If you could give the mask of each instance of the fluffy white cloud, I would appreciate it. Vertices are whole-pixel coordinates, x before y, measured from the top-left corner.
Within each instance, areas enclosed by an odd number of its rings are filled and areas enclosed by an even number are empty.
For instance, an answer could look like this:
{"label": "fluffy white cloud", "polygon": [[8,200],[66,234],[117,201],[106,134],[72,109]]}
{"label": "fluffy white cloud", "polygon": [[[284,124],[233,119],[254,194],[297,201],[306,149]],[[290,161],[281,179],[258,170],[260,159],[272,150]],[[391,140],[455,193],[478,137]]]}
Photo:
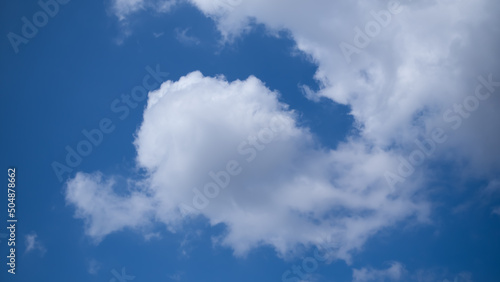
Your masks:
{"label": "fluffy white cloud", "polygon": [[86,234],[95,239],[97,243],[106,235],[114,231],[120,230],[126,227],[134,228],[147,225],[148,214],[153,214],[150,198],[139,190],[140,185],[134,185],[134,191],[130,191],[129,195],[123,196],[119,195],[112,189],[115,183],[115,179],[103,179],[102,173],[86,174],[77,172],[76,176],[67,182],[66,199],[67,203],[72,204],[76,207],[75,217],[84,219],[86,226]]}
{"label": "fluffy white cloud", "polygon": [[321,148],[307,128],[297,127],[294,113],[278,101],[278,93],[270,91],[255,77],[229,83],[222,77],[215,78],[205,77],[199,72],[193,72],[176,82],[168,81],[150,95],[143,122],[135,140],[138,165],[147,171],[147,180],[133,184],[129,195],[119,196],[113,189],[113,180],[106,180],[99,174],[79,174],[68,183],[66,199],[77,207],[77,216],[86,220],[87,234],[97,239],[126,227],[138,228],[152,221],[164,222],[172,232],[179,229],[189,209],[208,218],[212,226],[223,222],[228,228],[227,234],[217,239],[219,243],[232,247],[237,255],[245,255],[251,248],[265,244],[274,246],[280,254],[286,255],[299,245],[311,245],[325,242],[336,250],[335,255],[348,259],[350,251],[360,247],[368,236],[383,228],[411,215],[425,216],[428,207],[423,203],[418,203],[411,197],[414,186],[408,185],[404,192],[393,192],[383,178],[385,168],[397,162],[391,154],[355,141],[344,144],[336,151]]}
{"label": "fluffy white cloud", "polygon": [[118,0],[114,1],[113,9],[118,18],[121,20],[125,19],[129,14],[137,11],[143,8],[145,0]]}

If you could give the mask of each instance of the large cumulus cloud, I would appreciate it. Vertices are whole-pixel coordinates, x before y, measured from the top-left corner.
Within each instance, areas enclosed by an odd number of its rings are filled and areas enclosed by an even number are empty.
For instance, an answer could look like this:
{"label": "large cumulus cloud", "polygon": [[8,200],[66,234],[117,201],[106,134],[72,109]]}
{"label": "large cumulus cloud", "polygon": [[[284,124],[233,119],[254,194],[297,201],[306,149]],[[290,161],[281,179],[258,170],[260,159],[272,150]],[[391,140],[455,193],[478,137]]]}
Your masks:
{"label": "large cumulus cloud", "polygon": [[243,255],[253,248],[264,244],[273,246],[282,256],[292,252],[299,245],[327,244],[335,249],[338,256],[348,259],[350,251],[360,247],[367,237],[380,229],[412,215],[425,218],[427,207],[425,203],[413,200],[412,185],[402,192],[393,192],[383,178],[384,169],[396,163],[395,156],[357,141],[342,144],[338,150],[324,149],[307,128],[297,127],[295,113],[277,99],[279,94],[270,90],[257,78],[251,77],[244,81],[227,82],[223,77],[205,77],[199,72],[194,72],[174,82],[165,82],[160,89],[151,93],[141,126],[135,141],[138,165],[147,171],[147,179],[131,185],[129,193],[121,196],[114,190],[114,181],[99,174],[79,174],[67,184],[67,200],[77,208],[77,215],[87,220],[87,234],[97,239],[124,228],[138,228],[152,222],[163,222],[172,232],[182,227],[182,221],[198,215],[206,217],[213,226],[222,223],[227,227],[227,233],[219,239],[219,243],[232,247],[237,255]]}

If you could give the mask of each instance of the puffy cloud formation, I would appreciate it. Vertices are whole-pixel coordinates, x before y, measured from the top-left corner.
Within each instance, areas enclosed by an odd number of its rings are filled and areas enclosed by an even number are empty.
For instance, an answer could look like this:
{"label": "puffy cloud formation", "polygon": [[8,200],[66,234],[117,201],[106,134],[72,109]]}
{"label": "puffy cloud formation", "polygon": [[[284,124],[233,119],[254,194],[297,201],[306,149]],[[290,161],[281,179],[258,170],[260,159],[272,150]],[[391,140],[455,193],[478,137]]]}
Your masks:
{"label": "puffy cloud formation", "polygon": [[86,234],[99,242],[106,235],[114,231],[129,227],[136,228],[148,223],[142,218],[152,213],[151,199],[139,190],[131,191],[130,196],[122,196],[117,194],[113,189],[115,185],[114,179],[103,179],[102,173],[95,173],[90,175],[81,173],[77,173],[75,177],[67,182],[66,198],[67,202],[75,204],[76,209],[75,217],[84,219],[86,228]]}
{"label": "puffy cloud formation", "polygon": [[193,72],[176,82],[168,81],[150,95],[143,122],[135,140],[138,165],[147,171],[148,178],[140,183],[131,184],[129,192],[122,196],[113,190],[114,181],[99,174],[79,174],[68,182],[66,198],[77,210],[76,216],[86,220],[87,234],[99,240],[107,234],[127,227],[137,228],[155,221],[164,222],[172,232],[179,229],[186,216],[203,215],[214,225],[224,223],[229,231],[219,239],[221,244],[232,247],[237,255],[244,255],[252,248],[265,244],[274,246],[280,254],[286,255],[299,245],[309,245],[327,242],[336,250],[338,256],[348,259],[350,251],[360,247],[366,238],[381,228],[414,214],[425,215],[426,206],[412,200],[412,187],[395,194],[383,179],[384,169],[396,161],[391,154],[355,141],[343,144],[339,150],[333,151],[321,147],[307,128],[297,127],[294,112],[278,101],[278,93],[271,91],[254,76],[242,81],[227,82],[223,77],[212,78],[203,76],[200,72]]}
{"label": "puffy cloud formation", "polygon": [[[247,32],[254,23],[264,24],[270,32],[287,30],[299,49],[319,65],[315,77],[321,87],[317,93],[304,86],[304,93],[313,100],[322,97],[350,106],[361,136],[351,138],[334,150],[322,148],[307,128],[298,127],[293,112],[278,101],[276,93],[269,90],[258,79],[251,77],[245,81],[226,82],[222,77],[208,78],[195,71],[176,82],[168,81],[157,91],[151,93],[143,121],[135,141],[138,165],[147,171],[148,176],[143,182],[132,185],[130,193],[120,196],[114,191],[112,178],[80,173],[68,183],[67,200],[77,207],[77,215],[86,221],[88,234],[97,239],[126,227],[136,228],[146,224],[142,219],[164,222],[172,231],[180,228],[186,214],[202,214],[213,224],[225,223],[229,231],[219,241],[233,248],[236,254],[244,254],[253,247],[265,244],[273,245],[280,254],[292,252],[297,245],[312,245],[327,242],[337,250],[336,256],[348,259],[350,252],[360,247],[367,238],[381,229],[413,215],[425,220],[429,205],[415,197],[415,192],[424,187],[426,177],[416,178],[416,173],[424,174],[426,160],[452,161],[463,166],[462,171],[489,178],[499,172],[499,139],[500,70],[496,56],[500,48],[497,12],[500,2],[491,0],[465,1],[434,0],[393,2],[364,0],[344,1],[257,0],[253,1],[189,0],[193,5],[215,20],[223,38],[228,41]],[[146,1],[115,0],[128,8],[116,15],[131,13]],[[88,200],[99,196],[105,200]]]}

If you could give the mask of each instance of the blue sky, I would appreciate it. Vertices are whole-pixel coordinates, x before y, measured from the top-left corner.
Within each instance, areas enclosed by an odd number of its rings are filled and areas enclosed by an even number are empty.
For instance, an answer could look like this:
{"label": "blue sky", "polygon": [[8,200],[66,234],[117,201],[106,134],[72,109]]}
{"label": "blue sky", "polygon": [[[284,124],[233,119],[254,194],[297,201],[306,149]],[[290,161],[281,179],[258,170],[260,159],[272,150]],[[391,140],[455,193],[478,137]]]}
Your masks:
{"label": "blue sky", "polygon": [[[499,97],[500,66],[497,59],[499,3],[489,0],[474,3],[437,1],[416,2],[402,1],[394,7],[380,1],[314,1],[307,4],[292,0],[284,9],[282,1],[132,0],[54,2],[58,8],[26,43],[12,44],[12,33],[23,36],[23,16],[30,21],[42,8],[38,2],[1,2],[1,88],[2,169],[16,168],[16,275],[7,272],[7,181],[3,190],[5,210],[0,215],[1,281],[458,281],[499,281],[500,224]],[[68,149],[78,151],[78,144],[92,144],[81,131],[92,132],[101,129],[90,152],[72,167],[67,162]],[[123,97],[132,95],[144,86],[149,96],[126,102]],[[202,192],[207,207],[197,208],[195,188]],[[231,174],[230,163],[235,161],[242,172]],[[58,173],[54,168],[56,163],[69,169]],[[218,184],[210,172],[216,173],[225,185]],[[193,208],[193,213],[184,214],[185,204]],[[380,27],[370,34],[370,22]]]}

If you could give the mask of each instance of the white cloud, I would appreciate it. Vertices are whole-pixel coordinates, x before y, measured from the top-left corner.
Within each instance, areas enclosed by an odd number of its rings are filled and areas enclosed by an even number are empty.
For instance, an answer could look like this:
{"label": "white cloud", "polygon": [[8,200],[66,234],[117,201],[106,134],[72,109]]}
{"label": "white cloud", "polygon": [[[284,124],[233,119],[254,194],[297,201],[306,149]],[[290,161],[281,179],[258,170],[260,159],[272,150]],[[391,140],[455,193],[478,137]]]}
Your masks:
{"label": "white cloud", "polygon": [[27,235],[25,236],[26,248],[26,252],[28,252],[34,249],[35,247],[35,243],[36,235]]}
{"label": "white cloud", "polygon": [[160,0],[162,1],[154,0],[113,0],[112,5],[112,9],[115,15],[120,21],[124,21],[127,17],[136,12],[149,8],[153,9],[158,12],[165,12],[169,11],[172,6],[176,3],[176,0]]}
{"label": "white cloud", "polygon": [[66,198],[67,203],[72,204],[76,207],[75,217],[85,219],[86,229],[86,234],[95,239],[97,243],[106,235],[114,231],[120,230],[126,227],[139,227],[147,225],[148,214],[152,214],[151,199],[138,190],[133,191],[127,196],[119,196],[113,189],[115,179],[104,179],[100,173],[89,174],[77,173],[76,176],[67,183]]}
{"label": "white cloud", "polygon": [[115,0],[114,2],[113,9],[115,13],[115,14],[120,20],[124,20],[128,15],[141,9],[143,9],[145,1],[146,0]]}
{"label": "white cloud", "polygon": [[30,233],[32,234],[25,235],[25,245],[26,247],[25,252],[28,253],[34,251],[38,251],[43,257],[44,253],[45,255],[46,249],[43,244],[42,244],[38,238],[38,235],[35,233]]}
{"label": "white cloud", "polygon": [[404,267],[401,263],[397,262],[393,262],[389,268],[381,270],[377,269],[369,268],[353,269],[353,282],[360,282],[381,281],[399,281],[405,273],[406,271]]}
{"label": "white cloud", "polygon": [[190,29],[191,28],[179,29],[181,28],[176,28],[175,31],[176,39],[181,43],[187,45],[198,45],[200,44],[200,40],[196,37],[191,35],[188,35],[187,33]]}
{"label": "white cloud", "polygon": [[[282,255],[286,255],[299,245],[313,245],[328,241],[336,250],[336,256],[348,259],[350,251],[359,248],[370,235],[405,218],[414,215],[425,217],[428,207],[412,198],[414,184],[408,184],[404,191],[392,193],[382,176],[386,168],[396,162],[393,155],[354,140],[341,146],[335,151],[321,148],[307,128],[297,127],[294,113],[278,101],[278,93],[270,91],[255,77],[229,83],[221,77],[216,78],[204,77],[200,72],[194,72],[174,82],[165,82],[159,90],[151,93],[144,115],[144,121],[139,130],[135,141],[138,165],[147,171],[148,177],[126,196],[119,196],[114,190],[114,183],[100,175],[80,173],[67,184],[67,201],[77,207],[76,216],[85,220],[87,234],[97,239],[126,227],[138,228],[152,221],[164,222],[171,231],[180,229],[184,220],[181,205],[195,206],[193,187],[203,192],[206,184],[213,181],[209,175],[224,170],[230,160],[238,161],[242,174],[230,178],[230,185],[221,189],[218,197],[209,200],[208,207],[195,211],[207,218],[212,225],[224,223],[229,232],[215,242],[232,247],[236,255],[245,255],[251,248],[266,244],[272,246]],[[259,140],[255,147],[250,146],[253,137],[263,133],[272,134],[264,138],[268,145]],[[270,125],[274,119],[280,121],[276,126]],[[268,127],[275,128],[274,137]]]}
{"label": "white cloud", "polygon": [[100,269],[101,267],[101,263],[100,263],[96,260],[95,259],[91,259],[88,264],[88,273],[94,275],[96,275]]}

